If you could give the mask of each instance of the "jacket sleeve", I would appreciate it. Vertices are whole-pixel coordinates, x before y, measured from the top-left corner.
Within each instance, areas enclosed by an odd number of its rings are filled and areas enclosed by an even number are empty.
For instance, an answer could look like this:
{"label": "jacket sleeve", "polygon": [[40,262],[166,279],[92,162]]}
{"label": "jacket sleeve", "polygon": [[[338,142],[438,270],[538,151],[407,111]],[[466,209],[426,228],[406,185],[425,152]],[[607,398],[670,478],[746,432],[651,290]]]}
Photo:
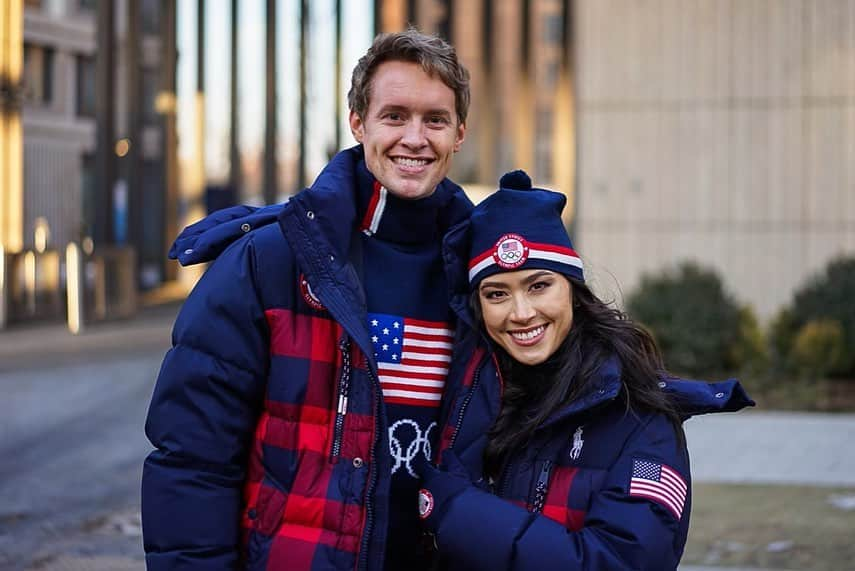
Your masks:
{"label": "jacket sleeve", "polygon": [[682,516],[684,524],[670,511],[658,503],[629,495],[629,486],[635,460],[666,464],[679,472],[688,485],[688,467],[686,449],[679,446],[673,428],[663,417],[653,421],[657,426],[642,427],[632,438],[608,473],[602,488],[593,498],[581,530],[574,533],[550,518],[529,511],[468,484],[462,492],[456,486],[438,485],[439,497],[434,498],[439,518],[432,525],[440,553],[452,563],[452,567],[476,570],[550,571],[555,570],[649,570],[664,571],[676,569],[683,548],[688,521],[689,501],[687,496]]}
{"label": "jacket sleeve", "polygon": [[146,434],[155,448],[145,461],[142,479],[142,519],[147,568],[151,570],[219,570],[235,568],[238,562],[242,497],[249,447],[260,409],[268,361],[268,331],[264,313],[255,288],[256,271],[252,238],[248,237],[231,247],[209,268],[183,306],[173,330],[173,346],[164,359],[154,391],[146,423]]}

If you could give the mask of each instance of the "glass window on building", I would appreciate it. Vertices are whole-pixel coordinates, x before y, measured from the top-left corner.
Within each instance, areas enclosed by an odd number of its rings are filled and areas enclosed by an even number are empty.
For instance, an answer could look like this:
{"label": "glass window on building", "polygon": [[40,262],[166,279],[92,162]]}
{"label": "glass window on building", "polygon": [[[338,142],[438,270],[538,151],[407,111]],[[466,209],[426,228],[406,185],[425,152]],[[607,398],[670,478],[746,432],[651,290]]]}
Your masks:
{"label": "glass window on building", "polygon": [[156,35],[160,33],[160,1],[144,1],[139,3],[142,33],[148,35]]}
{"label": "glass window on building", "polygon": [[141,72],[141,92],[142,119],[145,124],[157,124],[159,119],[156,109],[156,98],[159,91],[160,77],[157,70],[143,69]]}
{"label": "glass window on building", "polygon": [[23,92],[25,101],[42,106],[50,104],[53,98],[54,52],[53,48],[29,44],[24,44]]}
{"label": "glass window on building", "polygon": [[[92,11],[97,11],[97,4],[98,4],[97,0],[79,0],[78,6],[81,10]],[[148,3],[147,1],[143,3]]]}
{"label": "glass window on building", "polygon": [[544,18],[543,39],[546,44],[559,45],[563,42],[564,30],[564,24],[563,15],[559,13],[560,14],[549,14]]}
{"label": "glass window on building", "polygon": [[78,55],[76,65],[76,75],[77,115],[85,117],[95,117],[96,109],[96,60],[94,56]]}

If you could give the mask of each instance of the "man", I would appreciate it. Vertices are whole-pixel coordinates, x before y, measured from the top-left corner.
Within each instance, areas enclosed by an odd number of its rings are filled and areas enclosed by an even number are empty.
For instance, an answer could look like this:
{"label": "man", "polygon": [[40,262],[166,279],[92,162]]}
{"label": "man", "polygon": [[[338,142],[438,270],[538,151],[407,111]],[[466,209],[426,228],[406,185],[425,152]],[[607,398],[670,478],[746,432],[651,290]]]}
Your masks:
{"label": "man", "polygon": [[420,549],[417,503],[419,465],[429,457],[437,432],[438,408],[450,360],[453,327],[440,243],[448,228],[467,217],[472,206],[460,188],[445,178],[464,137],[469,98],[468,75],[448,43],[411,31],[378,37],[354,70],[349,98],[351,131],[361,145],[338,154],[312,185],[281,207],[251,211],[243,207],[215,214],[184,232],[171,253],[185,264],[217,257],[181,310],[152,400],[145,431],[156,448],[144,464],[142,493],[144,542],[148,569],[421,569],[428,564]]}

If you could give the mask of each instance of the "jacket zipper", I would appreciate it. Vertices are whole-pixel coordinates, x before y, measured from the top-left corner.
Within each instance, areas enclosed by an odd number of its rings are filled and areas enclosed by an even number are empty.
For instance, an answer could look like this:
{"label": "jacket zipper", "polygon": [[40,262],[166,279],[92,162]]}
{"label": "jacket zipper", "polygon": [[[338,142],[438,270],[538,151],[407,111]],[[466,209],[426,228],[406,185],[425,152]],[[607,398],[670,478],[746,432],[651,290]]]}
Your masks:
{"label": "jacket zipper", "polygon": [[372,500],[377,479],[377,470],[375,458],[381,431],[377,429],[381,412],[381,391],[379,381],[372,370],[369,362],[368,369],[368,374],[374,388],[375,432],[375,438],[370,453],[369,468],[370,472],[369,485],[366,494],[366,500],[365,504],[366,514],[366,521],[362,536],[357,569],[367,569],[368,561],[368,546],[373,527],[374,513]]}
{"label": "jacket zipper", "polygon": [[330,455],[330,460],[335,461],[340,456],[344,422],[347,412],[351,367],[351,358],[347,340],[343,338],[339,343],[339,348],[342,353],[342,371],[338,385],[338,392],[339,396],[337,406],[334,427],[333,440]]}
{"label": "jacket zipper", "polygon": [[552,460],[546,460],[543,465],[536,484],[533,502],[532,502],[530,511],[533,513],[541,513],[545,505],[547,491],[549,478],[552,466]]}

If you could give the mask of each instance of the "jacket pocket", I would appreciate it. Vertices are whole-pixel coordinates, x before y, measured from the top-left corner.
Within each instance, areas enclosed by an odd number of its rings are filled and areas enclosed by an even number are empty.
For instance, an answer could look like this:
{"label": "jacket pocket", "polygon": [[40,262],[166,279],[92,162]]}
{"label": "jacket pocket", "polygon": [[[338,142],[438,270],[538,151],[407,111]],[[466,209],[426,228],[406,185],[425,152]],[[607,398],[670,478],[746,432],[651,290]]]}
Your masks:
{"label": "jacket pocket", "polygon": [[273,541],[281,525],[286,502],[286,494],[279,489],[269,478],[265,477],[261,485],[255,505],[247,506],[246,516],[252,523],[246,546],[245,568],[249,571],[256,569],[263,569]]}

